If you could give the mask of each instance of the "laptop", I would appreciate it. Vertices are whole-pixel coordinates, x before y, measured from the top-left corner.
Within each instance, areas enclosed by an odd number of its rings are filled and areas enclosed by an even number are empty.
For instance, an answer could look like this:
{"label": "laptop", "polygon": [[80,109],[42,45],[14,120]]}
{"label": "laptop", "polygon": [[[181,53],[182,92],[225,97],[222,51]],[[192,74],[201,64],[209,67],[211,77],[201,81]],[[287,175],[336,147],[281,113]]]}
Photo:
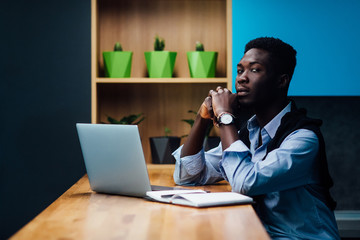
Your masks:
{"label": "laptop", "polygon": [[161,186],[151,186],[150,183],[137,125],[100,124],[91,124],[77,123],[76,125],[85,165],[89,180],[91,189],[96,192],[131,196],[138,197],[146,197],[146,191],[182,189],[178,188]]}

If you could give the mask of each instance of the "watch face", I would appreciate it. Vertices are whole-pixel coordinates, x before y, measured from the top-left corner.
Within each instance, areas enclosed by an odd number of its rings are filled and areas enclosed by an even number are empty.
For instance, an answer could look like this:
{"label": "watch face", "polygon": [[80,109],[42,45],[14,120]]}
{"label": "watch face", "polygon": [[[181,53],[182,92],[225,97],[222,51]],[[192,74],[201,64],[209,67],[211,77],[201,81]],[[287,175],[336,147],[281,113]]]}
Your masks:
{"label": "watch face", "polygon": [[220,123],[223,124],[227,125],[228,124],[232,123],[233,121],[233,117],[229,114],[223,114],[220,119]]}

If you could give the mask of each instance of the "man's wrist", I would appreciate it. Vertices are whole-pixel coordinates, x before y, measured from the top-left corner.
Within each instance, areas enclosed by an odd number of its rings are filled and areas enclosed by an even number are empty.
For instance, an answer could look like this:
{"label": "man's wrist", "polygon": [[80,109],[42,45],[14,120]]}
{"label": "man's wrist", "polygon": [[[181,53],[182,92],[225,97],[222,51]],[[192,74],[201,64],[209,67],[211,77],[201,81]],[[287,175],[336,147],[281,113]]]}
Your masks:
{"label": "man's wrist", "polygon": [[223,111],[225,112],[221,112],[215,119],[214,117],[214,125],[218,127],[222,125],[227,125],[234,124],[235,118],[235,116],[230,112]]}
{"label": "man's wrist", "polygon": [[200,115],[200,113],[198,113],[196,117],[196,121],[199,121],[199,123],[204,124],[208,124],[212,122],[212,119],[210,118],[205,118]]}

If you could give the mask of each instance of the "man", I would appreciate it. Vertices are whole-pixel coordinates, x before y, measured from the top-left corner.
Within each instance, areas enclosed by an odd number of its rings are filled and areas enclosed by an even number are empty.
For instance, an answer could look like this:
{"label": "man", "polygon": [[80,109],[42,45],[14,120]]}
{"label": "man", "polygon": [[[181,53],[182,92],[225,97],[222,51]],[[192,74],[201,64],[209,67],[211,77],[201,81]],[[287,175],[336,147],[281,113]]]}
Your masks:
{"label": "man", "polygon": [[[328,191],[333,184],[328,172],[324,143],[319,127],[322,121],[308,118],[304,110],[298,110],[293,102],[288,99],[287,95],[289,84],[293,74],[296,63],[296,51],[289,45],[278,39],[265,37],[252,40],[245,46],[245,54],[237,66],[236,87],[236,94],[232,94],[228,89],[219,87],[215,90],[211,90],[201,106],[192,129],[185,144],[173,153],[176,160],[174,179],[177,184],[184,185],[197,185],[210,184],[223,179],[227,180],[232,187],[232,191],[241,193],[253,197],[257,203],[254,207],[270,236],[274,239],[339,239],[337,227],[333,212],[335,204]],[[219,127],[221,143],[218,147],[206,152],[201,148],[207,127],[213,123]],[[238,107],[250,107],[255,114],[239,132],[235,124]]]}

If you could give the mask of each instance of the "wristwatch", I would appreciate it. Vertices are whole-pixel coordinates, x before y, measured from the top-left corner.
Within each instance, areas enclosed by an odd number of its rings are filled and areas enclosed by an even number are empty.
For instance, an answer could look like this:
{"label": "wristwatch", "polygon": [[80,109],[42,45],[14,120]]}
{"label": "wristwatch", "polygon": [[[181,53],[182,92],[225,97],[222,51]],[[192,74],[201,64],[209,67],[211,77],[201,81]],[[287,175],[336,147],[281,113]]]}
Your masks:
{"label": "wristwatch", "polygon": [[217,120],[220,126],[221,125],[228,125],[234,123],[234,120],[235,118],[233,114],[226,112],[224,112],[220,114],[219,115],[217,119]]}

